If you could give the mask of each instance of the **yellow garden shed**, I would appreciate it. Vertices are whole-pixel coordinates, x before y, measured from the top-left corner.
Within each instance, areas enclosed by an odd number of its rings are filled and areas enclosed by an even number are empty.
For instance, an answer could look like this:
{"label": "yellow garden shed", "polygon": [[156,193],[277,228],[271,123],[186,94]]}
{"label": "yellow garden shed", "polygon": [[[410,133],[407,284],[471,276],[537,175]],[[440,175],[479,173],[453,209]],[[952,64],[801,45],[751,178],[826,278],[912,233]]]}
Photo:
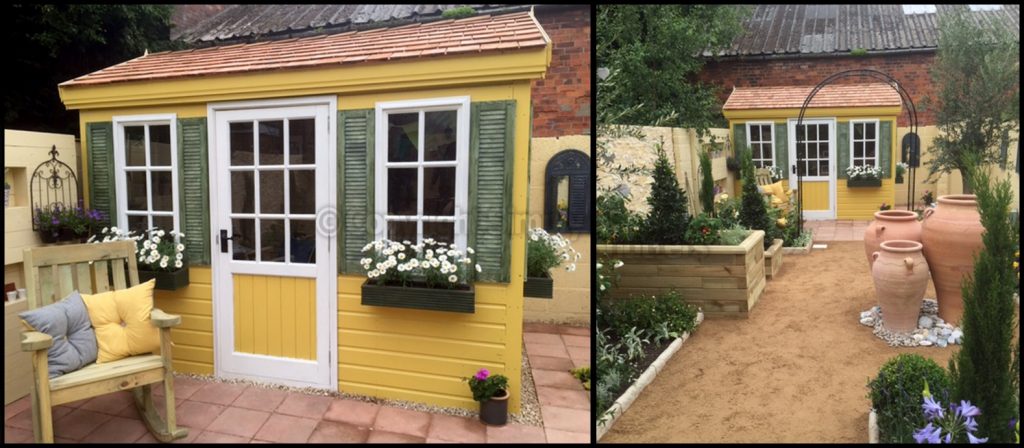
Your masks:
{"label": "yellow garden shed", "polygon": [[[735,148],[751,148],[755,168],[778,167],[789,189],[797,190],[797,169],[801,170],[804,219],[870,220],[883,203],[891,205],[895,202],[895,165],[899,156],[896,152],[896,121],[901,111],[901,96],[887,83],[827,85],[816,94],[807,108],[801,126],[796,127],[801,107],[813,88],[809,86],[781,87],[737,87],[731,93],[723,108],[723,115],[728,119]],[[881,169],[880,182],[861,182],[848,176],[846,170],[852,166],[871,166]]]}
{"label": "yellow garden shed", "polygon": [[[483,367],[510,378],[511,412],[520,406],[524,267],[529,157],[531,80],[543,78],[551,58],[550,40],[530,11],[322,36],[149,54],[60,84],[60,96],[66,107],[80,111],[85,196],[91,207],[108,212],[114,225],[140,232],[155,227],[180,229],[191,280],[185,288],[157,293],[156,306],[183,317],[181,327],[173,329],[175,370],[474,409],[476,405],[463,379]],[[364,305],[361,289],[368,276],[361,265],[364,245],[382,239],[419,241],[429,238],[476,250],[474,263],[479,264],[470,313]]]}

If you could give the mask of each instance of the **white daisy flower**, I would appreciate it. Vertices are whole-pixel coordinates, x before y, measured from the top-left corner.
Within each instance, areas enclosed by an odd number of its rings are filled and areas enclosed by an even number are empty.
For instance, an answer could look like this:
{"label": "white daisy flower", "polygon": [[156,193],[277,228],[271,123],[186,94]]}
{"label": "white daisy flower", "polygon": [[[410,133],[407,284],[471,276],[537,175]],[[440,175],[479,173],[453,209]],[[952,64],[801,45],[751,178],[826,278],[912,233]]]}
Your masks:
{"label": "white daisy flower", "polygon": [[168,264],[166,259],[161,261],[159,265],[162,268],[166,268]]}
{"label": "white daisy flower", "polygon": [[399,253],[397,257],[400,260],[404,260],[406,257],[405,253]]}
{"label": "white daisy flower", "polygon": [[471,255],[475,254],[475,252],[471,247],[467,247],[467,253]]}
{"label": "white daisy flower", "polygon": [[185,250],[185,246],[184,245],[179,243],[176,247],[176,250],[180,252]]}
{"label": "white daisy flower", "polygon": [[108,227],[104,227],[102,230],[102,234],[103,232],[104,234],[108,232]]}
{"label": "white daisy flower", "polygon": [[453,275],[450,275],[448,278],[449,282],[454,283],[458,281],[458,280],[457,276]]}
{"label": "white daisy flower", "polygon": [[178,268],[182,268],[183,264],[184,263],[180,260],[179,260],[175,262],[175,267]]}
{"label": "white daisy flower", "polygon": [[145,263],[146,258],[144,256],[140,256],[138,260],[140,264],[141,263]]}
{"label": "white daisy flower", "polygon": [[183,254],[181,253],[178,253],[174,255],[177,260],[182,260],[183,258]]}
{"label": "white daisy flower", "polygon": [[163,230],[159,230],[156,232],[158,236],[162,237],[165,236],[165,231]]}
{"label": "white daisy flower", "polygon": [[615,262],[614,267],[616,270],[625,264],[620,260],[619,260]]}
{"label": "white daisy flower", "polygon": [[115,233],[118,232],[118,228],[116,226],[112,226],[110,229],[110,231],[115,232]]}
{"label": "white daisy flower", "polygon": [[477,272],[482,272],[482,269],[480,265],[476,263],[475,268]]}

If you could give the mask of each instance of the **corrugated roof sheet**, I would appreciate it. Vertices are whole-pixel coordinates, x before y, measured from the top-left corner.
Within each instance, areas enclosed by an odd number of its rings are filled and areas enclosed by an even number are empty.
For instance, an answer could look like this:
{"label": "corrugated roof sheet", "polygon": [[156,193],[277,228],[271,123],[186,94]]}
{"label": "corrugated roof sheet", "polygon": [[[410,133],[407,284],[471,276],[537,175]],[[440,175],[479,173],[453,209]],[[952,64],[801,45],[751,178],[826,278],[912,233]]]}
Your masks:
{"label": "corrugated roof sheet", "polygon": [[[901,5],[789,5],[763,4],[754,6],[753,14],[744,24],[746,33],[734,40],[732,47],[720,54],[726,56],[847,53],[853,50],[882,51],[924,49],[936,49],[938,38],[938,17],[956,10],[967,11],[967,5],[936,5],[937,13],[905,14]],[[1000,26],[1019,39],[1019,4],[1004,5],[998,10],[970,12],[970,17],[983,26]]]}
{"label": "corrugated roof sheet", "polygon": [[[901,97],[891,86],[881,83],[867,83],[863,84],[834,84],[823,87],[812,100],[808,107],[848,107],[901,106]],[[814,86],[781,86],[779,87],[735,87],[722,109],[724,110],[800,108]]]}
{"label": "corrugated roof sheet", "polygon": [[495,16],[478,16],[457,20],[450,20],[388,28],[313,37],[150,54],[64,82],[61,86],[72,86],[246,72],[342,65],[363,62],[522,49],[547,46],[549,40],[529,11]]}
{"label": "corrugated roof sheet", "polygon": [[299,37],[307,35],[344,32],[372,26],[394,26],[412,22],[440,18],[445,10],[463,6],[473,7],[480,14],[493,14],[529,9],[527,5],[418,5],[360,5],[348,4],[344,5],[235,5],[189,28],[173,34],[171,38],[180,39],[193,44],[217,44],[286,37]]}

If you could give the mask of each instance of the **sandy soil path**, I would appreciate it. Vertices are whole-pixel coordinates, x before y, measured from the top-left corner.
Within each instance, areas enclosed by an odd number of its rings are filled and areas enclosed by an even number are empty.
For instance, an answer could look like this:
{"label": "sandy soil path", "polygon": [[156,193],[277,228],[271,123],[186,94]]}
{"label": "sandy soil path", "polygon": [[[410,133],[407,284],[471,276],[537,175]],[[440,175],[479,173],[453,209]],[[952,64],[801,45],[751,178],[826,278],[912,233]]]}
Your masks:
{"label": "sandy soil path", "polygon": [[[874,288],[861,242],[831,242],[827,250],[816,250],[809,255],[786,257],[780,275],[770,282],[748,320],[707,319],[601,442],[712,442],[838,442],[867,443],[867,416],[870,407],[866,385],[885,361],[899,353],[917,353],[932,358],[944,367],[957,347],[890,348],[858,322],[858,313],[876,304]],[[926,297],[936,296],[930,283]]]}

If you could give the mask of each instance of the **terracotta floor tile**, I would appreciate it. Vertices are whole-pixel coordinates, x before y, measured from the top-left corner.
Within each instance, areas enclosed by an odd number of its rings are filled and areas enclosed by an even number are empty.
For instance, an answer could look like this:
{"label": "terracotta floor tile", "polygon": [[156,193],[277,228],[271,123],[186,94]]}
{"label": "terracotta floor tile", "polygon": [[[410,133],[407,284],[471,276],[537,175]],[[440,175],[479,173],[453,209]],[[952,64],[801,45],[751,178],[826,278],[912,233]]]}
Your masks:
{"label": "terracotta floor tile", "polygon": [[205,430],[225,409],[225,406],[186,400],[181,405],[176,408],[176,416],[177,424],[193,428],[197,431]]}
{"label": "terracotta floor tile", "polygon": [[30,432],[33,428],[32,421],[32,411],[30,408],[24,410],[5,420],[5,427],[12,427],[29,430]]}
{"label": "terracotta floor tile", "polygon": [[[175,399],[187,399],[193,396],[195,392],[204,386],[211,383],[210,382],[197,380],[191,378],[179,377],[175,377],[174,383]],[[154,395],[164,396],[163,384],[161,383],[157,385],[154,385]]]}
{"label": "terracotta floor tile", "polygon": [[585,347],[577,346],[567,347],[570,357],[575,363],[588,363],[591,358],[591,349],[589,345]]}
{"label": "terracotta floor tile", "polygon": [[229,405],[241,395],[250,386],[242,384],[214,383],[208,383],[195,392],[190,398],[190,400],[221,405]]}
{"label": "terracotta floor tile", "polygon": [[583,410],[566,408],[554,406],[542,406],[541,410],[544,424],[546,428],[556,429],[573,432],[590,433],[591,418],[589,410]]}
{"label": "terracotta floor tile", "polygon": [[266,412],[230,407],[223,411],[207,428],[207,431],[222,433],[246,438],[246,440],[251,439],[260,429],[271,415]]}
{"label": "terracotta floor tile", "polygon": [[531,356],[538,355],[543,356],[568,358],[569,355],[565,347],[561,342],[557,344],[535,344],[527,342],[526,345],[527,353]]}
{"label": "terracotta floor tile", "polygon": [[532,372],[534,380],[536,386],[557,387],[566,388],[574,390],[581,388],[580,382],[567,371],[553,371],[534,368]]}
{"label": "terracotta floor tile", "polygon": [[88,410],[76,409],[76,410],[54,421],[54,434],[61,437],[79,440],[85,437],[98,427],[113,418],[112,416]]}
{"label": "terracotta floor tile", "polygon": [[538,333],[542,333],[559,334],[559,326],[557,325],[545,323],[538,323],[528,322],[523,324],[523,332]]}
{"label": "terracotta floor tile", "polygon": [[260,430],[255,434],[255,439],[280,443],[305,443],[309,438],[313,431],[317,427],[318,420],[278,414],[272,414]]}
{"label": "terracotta floor tile", "polygon": [[137,440],[144,434],[149,432],[141,420],[133,420],[115,416],[97,428],[85,437],[81,442],[92,443],[128,443]]}
{"label": "terracotta floor tile", "polygon": [[66,406],[74,408],[78,408],[88,402],[91,398],[85,398],[87,399],[78,400],[76,401],[63,404],[62,406]]}
{"label": "terracotta floor tile", "polygon": [[327,421],[320,421],[307,442],[312,443],[365,443],[369,434],[369,430],[365,428],[361,428],[347,423],[342,423]]}
{"label": "terracotta floor tile", "polygon": [[241,437],[233,435],[213,432],[209,431],[204,431],[195,439],[194,443],[247,443],[250,439],[245,437]]}
{"label": "terracotta floor tile", "polygon": [[236,399],[231,405],[235,407],[271,412],[275,410],[285,399],[288,395],[288,392],[279,390],[268,389],[257,387],[251,387]]}
{"label": "terracotta floor tile", "polygon": [[4,428],[4,443],[32,443],[34,440],[34,436],[32,430],[28,430],[9,426]]}
{"label": "terracotta floor tile", "polygon": [[384,406],[379,411],[373,425],[373,431],[384,431],[423,438],[427,436],[428,431],[431,419],[431,414],[424,412]]}
{"label": "terracotta floor tile", "polygon": [[589,433],[568,432],[550,428],[545,428],[545,431],[548,443],[588,443],[591,441],[591,437]]}
{"label": "terracotta floor tile", "polygon": [[563,342],[558,334],[545,333],[524,333],[523,338],[527,343],[552,344],[558,344]]}
{"label": "terracotta floor tile", "polygon": [[334,399],[330,397],[309,395],[298,393],[288,393],[281,404],[276,408],[275,412],[277,413],[320,420],[324,415]]}
{"label": "terracotta floor tile", "polygon": [[547,442],[543,427],[530,426],[511,423],[501,427],[493,426],[486,426],[486,443],[545,443]]}
{"label": "terracotta floor tile", "polygon": [[537,390],[538,399],[541,405],[566,407],[575,409],[590,410],[589,392],[581,388],[578,390],[564,388],[542,387],[538,385]]}
{"label": "terracotta floor tile", "polygon": [[5,421],[16,415],[24,410],[31,408],[31,403],[30,398],[31,397],[27,396],[20,399],[16,400],[9,404],[5,406]]}
{"label": "terracotta floor tile", "polygon": [[98,396],[93,398],[79,408],[81,409],[99,412],[111,415],[117,415],[126,408],[130,406],[134,407],[134,400],[130,392],[126,391],[121,391],[113,393]]}
{"label": "terracotta floor tile", "polygon": [[322,419],[338,422],[349,423],[360,427],[367,428],[371,427],[381,407],[380,405],[348,399],[334,399]]}
{"label": "terracotta floor tile", "polygon": [[[193,428],[188,428],[178,424],[177,427],[188,429],[188,434],[183,438],[175,440],[171,443],[183,444],[194,443],[195,439],[202,433],[202,430]],[[135,443],[161,443],[148,431],[135,441]]]}
{"label": "terracotta floor tile", "polygon": [[591,338],[588,336],[564,335],[561,336],[567,348],[576,347],[584,347],[589,351],[591,344]]}
{"label": "terracotta floor tile", "polygon": [[560,357],[555,357],[541,356],[530,353],[528,355],[530,364],[533,369],[558,370],[569,370],[573,368],[573,364],[571,359]]}
{"label": "terracotta floor tile", "polygon": [[591,337],[592,333],[590,327],[561,326],[559,326],[559,330],[561,334],[566,335],[571,335]]}
{"label": "terracotta floor tile", "polygon": [[425,443],[426,439],[423,437],[419,437],[406,434],[395,433],[384,431],[375,431],[370,432],[367,443]]}
{"label": "terracotta floor tile", "polygon": [[439,414],[433,415],[430,428],[428,432],[428,439],[435,439],[446,440],[451,442],[472,443],[484,443],[486,440],[486,428],[479,420],[462,417],[458,417]]}
{"label": "terracotta floor tile", "polygon": [[[135,405],[134,404],[127,407],[117,414],[117,416],[134,419],[142,419]],[[158,414],[162,417],[166,417],[165,396],[155,396],[154,394],[153,401]],[[176,408],[181,406],[181,405],[185,400],[176,398]]]}

